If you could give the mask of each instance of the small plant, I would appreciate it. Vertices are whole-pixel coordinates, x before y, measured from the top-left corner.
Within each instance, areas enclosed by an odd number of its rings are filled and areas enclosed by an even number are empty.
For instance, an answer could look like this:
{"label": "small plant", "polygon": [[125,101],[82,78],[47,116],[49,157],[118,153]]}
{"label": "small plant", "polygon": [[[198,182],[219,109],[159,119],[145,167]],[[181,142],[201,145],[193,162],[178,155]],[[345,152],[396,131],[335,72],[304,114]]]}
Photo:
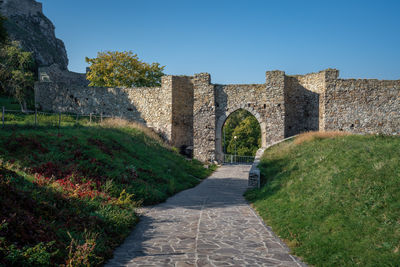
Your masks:
{"label": "small plant", "polygon": [[107,194],[108,194],[112,191],[113,185],[114,187],[113,179],[107,179],[105,183],[101,186],[102,191]]}
{"label": "small plant", "polygon": [[120,194],[120,195],[116,201],[115,204],[122,206],[129,205],[133,204],[132,198],[134,195],[135,194],[130,194],[125,191],[125,189],[123,189]]}
{"label": "small plant", "polygon": [[95,256],[94,250],[96,246],[96,241],[98,234],[93,234],[85,230],[84,235],[85,242],[82,244],[72,237],[72,236],[68,231],[67,233],[71,239],[71,243],[68,247],[69,251],[68,254],[68,258],[65,266],[68,267],[90,266],[94,259],[99,258]]}
{"label": "small plant", "polygon": [[136,179],[138,178],[138,174],[135,166],[134,165],[130,165],[126,167],[126,168],[128,172],[130,180],[131,179]]}
{"label": "small plant", "polygon": [[36,245],[32,247],[26,246],[22,249],[18,249],[15,245],[10,245],[7,249],[5,258],[9,263],[18,265],[27,266],[52,266],[51,258],[58,254],[59,251],[57,250],[50,252],[56,241],[52,241],[45,244],[46,243],[41,242]]}

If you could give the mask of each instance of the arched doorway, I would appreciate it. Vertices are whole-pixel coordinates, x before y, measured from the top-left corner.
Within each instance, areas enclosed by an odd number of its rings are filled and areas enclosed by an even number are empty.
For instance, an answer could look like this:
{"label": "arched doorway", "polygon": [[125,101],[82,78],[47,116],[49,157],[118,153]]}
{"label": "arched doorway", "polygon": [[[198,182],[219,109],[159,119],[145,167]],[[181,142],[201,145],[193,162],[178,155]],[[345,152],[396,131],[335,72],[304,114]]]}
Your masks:
{"label": "arched doorway", "polygon": [[216,128],[216,160],[220,163],[224,163],[224,155],[228,154],[234,155],[236,159],[246,160],[246,157],[236,157],[237,156],[254,156],[257,149],[266,145],[266,124],[261,119],[258,113],[252,109],[248,109],[244,107],[240,107],[227,112],[218,118]]}

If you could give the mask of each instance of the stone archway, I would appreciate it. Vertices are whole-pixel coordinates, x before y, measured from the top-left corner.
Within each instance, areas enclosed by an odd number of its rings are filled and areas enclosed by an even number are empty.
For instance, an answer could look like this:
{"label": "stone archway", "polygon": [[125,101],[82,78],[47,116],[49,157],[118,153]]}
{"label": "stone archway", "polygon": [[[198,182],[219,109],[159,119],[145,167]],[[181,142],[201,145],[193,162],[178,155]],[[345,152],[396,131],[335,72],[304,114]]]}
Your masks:
{"label": "stone archway", "polygon": [[240,105],[242,106],[236,106],[231,108],[223,114],[217,118],[216,122],[215,135],[215,158],[218,162],[222,162],[223,160],[222,137],[222,132],[225,122],[230,115],[236,111],[240,109],[243,109],[251,113],[257,120],[260,126],[261,132],[261,147],[265,147],[267,144],[267,137],[266,124],[262,119],[260,115],[257,111],[252,108],[245,105]]}

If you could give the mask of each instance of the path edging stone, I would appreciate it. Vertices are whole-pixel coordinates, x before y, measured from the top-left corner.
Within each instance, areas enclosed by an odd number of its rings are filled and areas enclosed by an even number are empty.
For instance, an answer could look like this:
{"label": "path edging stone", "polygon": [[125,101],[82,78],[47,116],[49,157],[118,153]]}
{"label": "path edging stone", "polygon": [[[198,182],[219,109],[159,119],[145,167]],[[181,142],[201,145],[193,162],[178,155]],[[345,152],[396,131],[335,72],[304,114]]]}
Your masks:
{"label": "path edging stone", "polygon": [[269,148],[270,147],[285,141],[291,139],[295,138],[298,135],[294,135],[294,136],[289,137],[274,143],[266,147],[263,147],[257,150],[255,158],[251,168],[249,172],[248,185],[249,188],[260,188],[260,171],[258,167],[259,164],[262,156],[264,154],[265,150]]}

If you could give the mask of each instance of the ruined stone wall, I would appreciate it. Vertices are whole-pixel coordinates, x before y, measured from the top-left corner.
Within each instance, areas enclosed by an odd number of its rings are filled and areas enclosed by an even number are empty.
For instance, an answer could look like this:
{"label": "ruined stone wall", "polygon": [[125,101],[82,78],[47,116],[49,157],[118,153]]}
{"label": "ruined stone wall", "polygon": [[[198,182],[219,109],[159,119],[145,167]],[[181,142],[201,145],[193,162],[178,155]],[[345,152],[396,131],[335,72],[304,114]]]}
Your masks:
{"label": "ruined stone wall", "polygon": [[378,133],[390,135],[396,134],[400,136],[400,80],[392,81],[377,80],[371,79],[370,80],[364,79],[359,80],[351,79],[337,79],[334,77],[327,77],[325,99],[325,126],[324,130],[328,131],[333,130],[341,130],[356,133]]}
{"label": "ruined stone wall", "polygon": [[215,85],[216,124],[215,134],[216,138],[215,143],[216,159],[221,161],[223,156],[222,145],[222,128],[227,118],[234,112],[239,109],[244,109],[253,114],[260,124],[261,132],[261,141],[263,148],[267,145],[283,138],[284,128],[283,129],[284,121],[284,97],[283,93],[284,79],[284,73],[280,71],[273,71],[266,74],[266,84],[243,84],[221,85]]}
{"label": "ruined stone wall", "polygon": [[193,100],[194,94],[192,77],[186,76],[171,76],[172,82],[172,134],[171,139],[174,146],[180,149],[183,154],[186,148],[190,147],[191,151],[193,148]]}
{"label": "ruined stone wall", "polygon": [[194,147],[193,156],[198,159],[204,161],[211,161],[215,159],[215,123],[216,125],[215,116],[215,98],[214,100],[215,90],[214,85],[211,84],[210,74],[206,73],[195,74],[193,81],[194,90],[193,101],[193,145]]}
{"label": "ruined stone wall", "polygon": [[114,116],[142,123],[153,128],[163,134],[167,139],[171,139],[171,119],[172,109],[171,76],[165,76],[162,81],[162,87],[152,88],[110,88],[88,87],[79,83],[55,82],[39,82],[35,84],[35,99],[37,106],[44,110],[66,112],[82,114],[102,114],[108,116]]}
{"label": "ruined stone wall", "polygon": [[58,66],[53,66],[39,69],[40,82],[35,84],[35,99],[37,105],[46,110],[86,114],[93,113],[116,116],[143,123],[162,133],[171,144],[179,148],[193,147],[193,157],[203,161],[222,160],[222,127],[229,115],[239,109],[245,109],[252,113],[260,123],[263,147],[304,131],[318,130],[323,131],[340,130],[358,133],[367,133],[400,134],[400,81],[356,80],[338,79],[338,71],[333,69],[305,75],[288,76],[282,71],[267,71],[265,84],[211,85],[210,73],[202,73],[191,76],[163,76],[161,88],[97,88],[89,87],[84,75],[60,70]]}
{"label": "ruined stone wall", "polygon": [[61,67],[57,64],[52,64],[51,66],[43,67],[39,67],[38,72],[38,80],[41,82],[53,82],[71,84],[69,85],[88,86],[89,82],[86,78],[86,74],[84,73],[77,73],[69,71],[61,70]]}
{"label": "ruined stone wall", "polygon": [[287,76],[285,78],[285,137],[293,136],[302,132],[311,131],[317,131],[321,128],[323,128],[324,112],[320,107],[324,107],[323,100],[324,102],[325,80],[325,70],[318,73],[313,73],[305,75]]}
{"label": "ruined stone wall", "polygon": [[215,85],[216,120],[216,128],[215,132],[216,138],[215,148],[216,152],[216,158],[219,162],[223,160],[223,153],[222,144],[223,138],[222,133],[225,122],[230,115],[239,109],[244,109],[248,111],[257,118],[260,124],[262,136],[261,138],[264,144],[266,140],[265,133],[266,135],[265,110],[266,112],[265,106],[267,95],[265,84],[233,84],[231,85]]}
{"label": "ruined stone wall", "polygon": [[266,145],[282,140],[285,136],[285,102],[284,93],[285,77],[285,73],[282,71],[266,71],[266,97],[265,111],[266,131]]}
{"label": "ruined stone wall", "polygon": [[267,93],[265,84],[233,84],[231,85],[215,85],[216,116],[219,117],[223,115],[227,115],[228,116],[235,111],[241,108],[252,109],[263,115],[265,109],[263,104],[266,102],[267,97]]}

